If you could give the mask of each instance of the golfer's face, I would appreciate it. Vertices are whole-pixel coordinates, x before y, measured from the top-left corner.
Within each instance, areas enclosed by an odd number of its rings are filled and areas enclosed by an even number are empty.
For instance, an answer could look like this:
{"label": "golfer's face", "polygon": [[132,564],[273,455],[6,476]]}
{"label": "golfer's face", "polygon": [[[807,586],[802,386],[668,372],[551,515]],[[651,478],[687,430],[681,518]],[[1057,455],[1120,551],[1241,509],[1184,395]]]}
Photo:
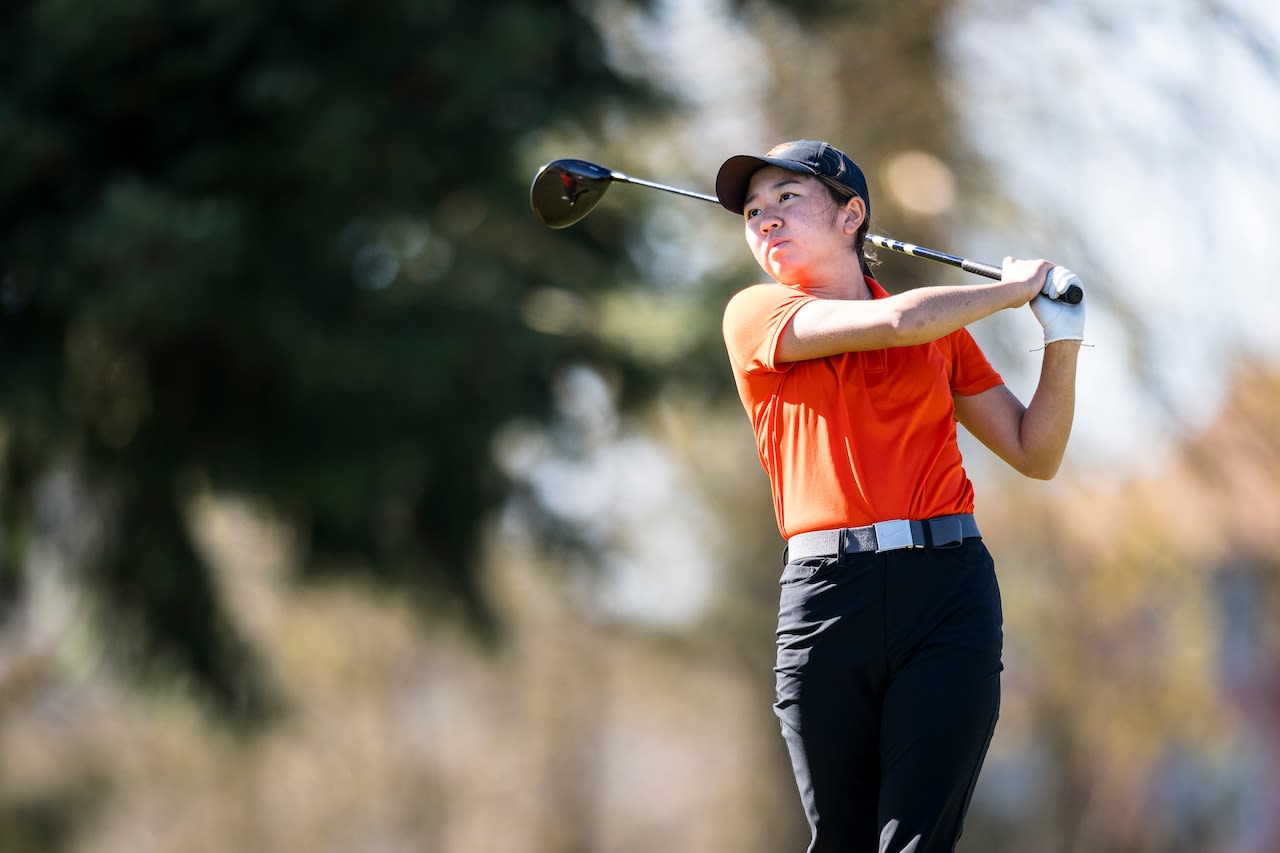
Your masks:
{"label": "golfer's face", "polygon": [[804,284],[822,269],[834,262],[847,263],[851,245],[838,214],[840,210],[823,184],[815,178],[770,166],[761,169],[751,178],[744,206],[744,215],[746,239],[758,263],[775,280],[790,284]]}

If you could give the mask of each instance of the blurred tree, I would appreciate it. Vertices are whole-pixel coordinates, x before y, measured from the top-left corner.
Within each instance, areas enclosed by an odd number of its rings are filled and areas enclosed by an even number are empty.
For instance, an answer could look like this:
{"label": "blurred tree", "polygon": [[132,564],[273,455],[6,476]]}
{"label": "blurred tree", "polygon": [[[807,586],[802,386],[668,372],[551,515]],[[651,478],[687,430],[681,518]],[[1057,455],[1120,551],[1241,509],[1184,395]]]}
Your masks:
{"label": "blurred tree", "polygon": [[72,470],[108,530],[83,566],[108,637],[133,660],[184,673],[231,717],[253,718],[263,697],[250,652],[221,613],[208,571],[188,538],[183,500],[202,490],[254,496],[293,519],[306,531],[308,573],[359,570],[415,590],[421,600],[460,603],[482,626],[487,616],[472,579],[476,524],[504,493],[489,459],[494,429],[514,416],[541,417],[552,376],[566,362],[600,363],[644,388],[641,373],[595,338],[526,323],[529,295],[555,282],[556,294],[608,287],[625,267],[621,230],[604,212],[590,229],[547,235],[528,212],[528,175],[516,167],[518,150],[535,128],[559,123],[592,125],[603,103],[646,96],[607,68],[598,34],[573,7],[421,0],[356,3],[117,0],[93,4],[30,0],[6,4],[0,16],[0,311],[3,559],[0,563],[0,597],[11,606],[23,592],[30,536],[43,524],[35,497],[49,471]]}

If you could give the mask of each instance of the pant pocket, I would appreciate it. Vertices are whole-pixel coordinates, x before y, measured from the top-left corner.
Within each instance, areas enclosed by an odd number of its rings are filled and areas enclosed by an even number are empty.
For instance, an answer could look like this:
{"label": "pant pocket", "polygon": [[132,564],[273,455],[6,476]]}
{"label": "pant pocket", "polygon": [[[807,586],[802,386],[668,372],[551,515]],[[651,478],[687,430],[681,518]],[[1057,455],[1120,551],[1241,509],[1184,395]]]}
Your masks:
{"label": "pant pocket", "polygon": [[786,563],[780,577],[779,583],[782,587],[806,582],[812,580],[828,566],[836,562],[834,558],[817,557]]}

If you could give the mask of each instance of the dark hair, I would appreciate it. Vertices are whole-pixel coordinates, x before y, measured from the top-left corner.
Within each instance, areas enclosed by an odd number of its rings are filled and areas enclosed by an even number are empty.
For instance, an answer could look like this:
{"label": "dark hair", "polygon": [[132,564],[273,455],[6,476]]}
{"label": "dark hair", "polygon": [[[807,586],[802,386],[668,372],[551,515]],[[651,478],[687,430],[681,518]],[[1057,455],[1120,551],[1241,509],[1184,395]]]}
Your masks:
{"label": "dark hair", "polygon": [[[868,252],[865,245],[865,238],[870,229],[870,216],[866,215],[854,239],[854,248],[857,254],[863,274],[867,276],[872,276],[872,267],[881,263],[873,251]],[[824,175],[816,175],[817,179],[826,187],[830,196],[837,205],[842,206],[857,194],[835,179]]]}

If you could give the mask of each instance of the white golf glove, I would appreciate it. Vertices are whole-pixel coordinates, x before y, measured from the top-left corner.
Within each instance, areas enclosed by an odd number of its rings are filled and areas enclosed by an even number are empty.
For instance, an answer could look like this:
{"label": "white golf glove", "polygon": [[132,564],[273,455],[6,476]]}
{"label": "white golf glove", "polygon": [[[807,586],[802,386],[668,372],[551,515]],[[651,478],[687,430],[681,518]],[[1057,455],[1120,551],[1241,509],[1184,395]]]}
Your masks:
{"label": "white golf glove", "polygon": [[1045,284],[1040,292],[1052,299],[1060,299],[1071,286],[1077,286],[1082,288],[1082,284],[1078,276],[1070,270],[1064,267],[1055,265],[1051,267],[1046,275]]}
{"label": "white golf glove", "polygon": [[1073,305],[1057,300],[1042,294],[1032,299],[1029,304],[1036,318],[1043,328],[1045,345],[1058,341],[1069,340],[1084,341],[1085,301]]}

